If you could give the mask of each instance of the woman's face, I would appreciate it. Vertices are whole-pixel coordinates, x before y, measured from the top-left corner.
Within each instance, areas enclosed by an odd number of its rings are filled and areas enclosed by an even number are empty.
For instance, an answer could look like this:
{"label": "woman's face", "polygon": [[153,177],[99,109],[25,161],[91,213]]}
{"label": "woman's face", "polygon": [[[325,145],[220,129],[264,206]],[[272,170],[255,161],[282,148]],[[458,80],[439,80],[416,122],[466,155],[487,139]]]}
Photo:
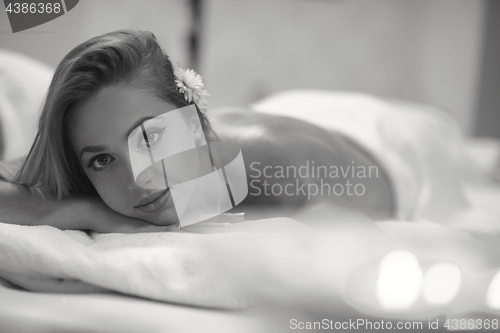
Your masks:
{"label": "woman's face", "polygon": [[133,130],[146,120],[176,109],[175,105],[165,102],[142,90],[118,86],[111,86],[105,88],[84,105],[74,110],[69,125],[69,135],[73,149],[84,171],[102,199],[109,207],[117,212],[127,216],[144,220],[154,224],[165,225],[176,223],[178,219],[170,191],[165,189],[160,190],[144,189],[136,184],[131,167],[128,144],[128,136]]}

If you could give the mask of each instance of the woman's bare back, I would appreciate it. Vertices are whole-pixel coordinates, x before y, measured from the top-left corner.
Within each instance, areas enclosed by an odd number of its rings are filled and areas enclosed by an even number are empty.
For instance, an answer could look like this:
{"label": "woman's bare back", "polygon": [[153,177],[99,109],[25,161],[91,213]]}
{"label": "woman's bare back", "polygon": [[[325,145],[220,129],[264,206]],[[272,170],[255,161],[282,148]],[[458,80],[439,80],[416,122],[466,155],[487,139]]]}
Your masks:
{"label": "woman's bare back", "polygon": [[[393,217],[396,209],[393,191],[387,173],[374,158],[360,146],[338,133],[329,132],[318,127],[292,118],[260,114],[249,110],[234,108],[221,108],[210,111],[210,122],[221,141],[228,141],[236,143],[241,147],[246,167],[250,193],[240,206],[242,210],[249,206],[273,208],[277,207],[294,209],[320,202],[333,206],[350,205],[373,219],[384,219]],[[303,178],[307,169],[309,174]],[[298,173],[300,166],[302,173]]]}

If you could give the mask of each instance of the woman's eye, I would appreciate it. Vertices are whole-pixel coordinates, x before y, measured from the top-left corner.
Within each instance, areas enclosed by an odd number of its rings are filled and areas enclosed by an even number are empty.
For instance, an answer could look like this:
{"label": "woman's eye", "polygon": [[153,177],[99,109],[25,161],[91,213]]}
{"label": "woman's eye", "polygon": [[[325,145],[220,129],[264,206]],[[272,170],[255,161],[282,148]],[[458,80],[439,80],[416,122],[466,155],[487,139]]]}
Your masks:
{"label": "woman's eye", "polygon": [[147,135],[148,143],[151,145],[155,144],[158,140],[160,136],[160,134],[158,133],[150,133]]}
{"label": "woman's eye", "polygon": [[[162,135],[162,133],[164,129],[152,129],[147,131],[145,135],[143,135],[139,143],[139,148],[143,148],[149,145],[150,147],[156,144],[160,139]],[[146,145],[146,141],[147,139],[147,143]]]}
{"label": "woman's eye", "polygon": [[114,160],[112,157],[104,155],[101,155],[90,161],[89,166],[90,167],[92,167],[95,171],[99,171],[103,170],[106,166]]}

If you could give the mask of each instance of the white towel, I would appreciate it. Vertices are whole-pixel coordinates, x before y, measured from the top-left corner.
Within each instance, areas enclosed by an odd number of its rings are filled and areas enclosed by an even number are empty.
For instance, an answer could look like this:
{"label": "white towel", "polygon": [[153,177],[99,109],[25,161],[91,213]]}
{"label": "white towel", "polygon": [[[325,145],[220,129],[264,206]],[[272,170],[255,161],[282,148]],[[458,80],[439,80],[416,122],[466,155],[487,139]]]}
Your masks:
{"label": "white towel", "polygon": [[[161,301],[197,306],[234,309],[251,305],[284,306],[323,314],[326,309],[345,309],[347,315],[353,312],[347,304],[357,305],[375,315],[385,313],[376,304],[376,290],[368,287],[376,285],[378,262],[388,251],[402,247],[414,251],[424,267],[438,262],[453,262],[461,267],[465,280],[473,282],[462,286],[469,289],[476,280],[483,285],[489,282],[484,277],[492,276],[492,265],[498,264],[498,239],[491,236],[483,241],[460,231],[452,231],[438,225],[397,222],[380,224],[387,233],[377,232],[370,228],[352,229],[342,227],[325,234],[314,233],[309,229],[287,219],[272,219],[234,224],[235,232],[220,234],[160,233],[130,234],[97,234],[92,236],[76,231],[63,231],[47,226],[30,227],[0,223],[0,277],[30,290],[46,292],[100,292],[108,290]],[[463,312],[488,310],[482,299],[484,294],[470,291],[466,302],[452,303],[445,307],[419,308],[426,316],[439,316],[452,309]],[[412,307],[407,315],[414,315]]]}
{"label": "white towel", "polygon": [[[190,305],[223,308],[241,308],[257,302],[259,298],[281,298],[306,293],[310,282],[318,282],[326,278],[332,281],[331,291],[337,287],[331,276],[324,274],[330,270],[321,268],[315,260],[320,252],[309,238],[310,228],[288,219],[270,219],[253,222],[238,223],[230,228],[237,232],[226,233],[227,227],[216,227],[210,228],[193,226],[194,230],[223,232],[216,234],[199,234],[183,232],[173,232],[130,234],[88,234],[78,231],[64,231],[48,226],[23,226],[0,223],[0,277],[14,284],[33,291],[50,292],[100,292],[107,290],[163,301]],[[280,233],[272,233],[273,228]],[[266,233],[256,233],[256,229]]]}

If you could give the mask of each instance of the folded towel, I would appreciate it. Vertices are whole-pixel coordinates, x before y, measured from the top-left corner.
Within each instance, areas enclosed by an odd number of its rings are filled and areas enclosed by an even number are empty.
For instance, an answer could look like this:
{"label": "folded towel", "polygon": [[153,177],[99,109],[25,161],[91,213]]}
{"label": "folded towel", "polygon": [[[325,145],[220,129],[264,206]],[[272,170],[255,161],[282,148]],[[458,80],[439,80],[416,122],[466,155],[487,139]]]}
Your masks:
{"label": "folded towel", "polygon": [[[398,223],[385,222],[380,224],[385,233],[369,228],[350,229],[346,226],[321,235],[289,219],[278,219],[241,222],[228,227],[232,232],[212,234],[196,234],[180,232],[132,234],[88,234],[77,231],[63,231],[47,226],[28,227],[0,223],[0,277],[29,290],[47,292],[94,292],[113,291],[160,301],[197,306],[236,309],[251,305],[265,305],[271,308],[285,306],[294,309],[294,316],[302,311],[359,317],[348,304],[378,315],[385,313],[376,304],[377,265],[385,254],[401,247],[414,251],[424,268],[439,262],[453,262],[461,267],[464,277],[463,296],[447,307],[425,308],[419,303],[407,313],[411,317],[415,308],[429,316],[438,316],[453,308],[463,312],[487,310],[483,293],[467,290],[478,283],[485,287],[499,263],[497,237],[489,236],[483,241],[466,233],[434,224]],[[216,227],[225,232],[226,227]]]}
{"label": "folded towel", "polygon": [[62,231],[48,226],[32,227],[4,224],[0,224],[0,276],[13,283],[30,290],[49,292],[94,292],[106,289],[159,300],[195,305],[233,308],[242,306],[242,296],[235,290],[234,277],[223,273],[227,271],[222,257],[213,252],[210,258],[207,251],[201,251],[200,245],[207,243],[206,236],[191,234],[166,233],[125,235],[121,234],[97,234],[89,236],[82,232],[70,231]]}
{"label": "folded towel", "polygon": [[[257,301],[259,297],[268,298],[275,294],[280,298],[307,292],[309,282],[316,282],[316,286],[322,285],[318,281],[327,278],[333,281],[332,277],[317,273],[318,265],[314,258],[318,253],[314,242],[306,236],[312,231],[297,222],[287,219],[271,219],[259,221],[240,223],[230,228],[238,232],[226,232],[227,227],[213,227],[217,234],[199,234],[183,232],[128,234],[89,234],[79,231],[64,231],[48,226],[23,226],[0,223],[0,277],[14,284],[29,290],[45,292],[100,292],[107,290],[158,300],[191,305],[221,308],[241,308]],[[204,230],[209,228],[195,226],[194,230]],[[280,233],[268,232],[277,227]],[[267,233],[254,232],[256,228]]]}

